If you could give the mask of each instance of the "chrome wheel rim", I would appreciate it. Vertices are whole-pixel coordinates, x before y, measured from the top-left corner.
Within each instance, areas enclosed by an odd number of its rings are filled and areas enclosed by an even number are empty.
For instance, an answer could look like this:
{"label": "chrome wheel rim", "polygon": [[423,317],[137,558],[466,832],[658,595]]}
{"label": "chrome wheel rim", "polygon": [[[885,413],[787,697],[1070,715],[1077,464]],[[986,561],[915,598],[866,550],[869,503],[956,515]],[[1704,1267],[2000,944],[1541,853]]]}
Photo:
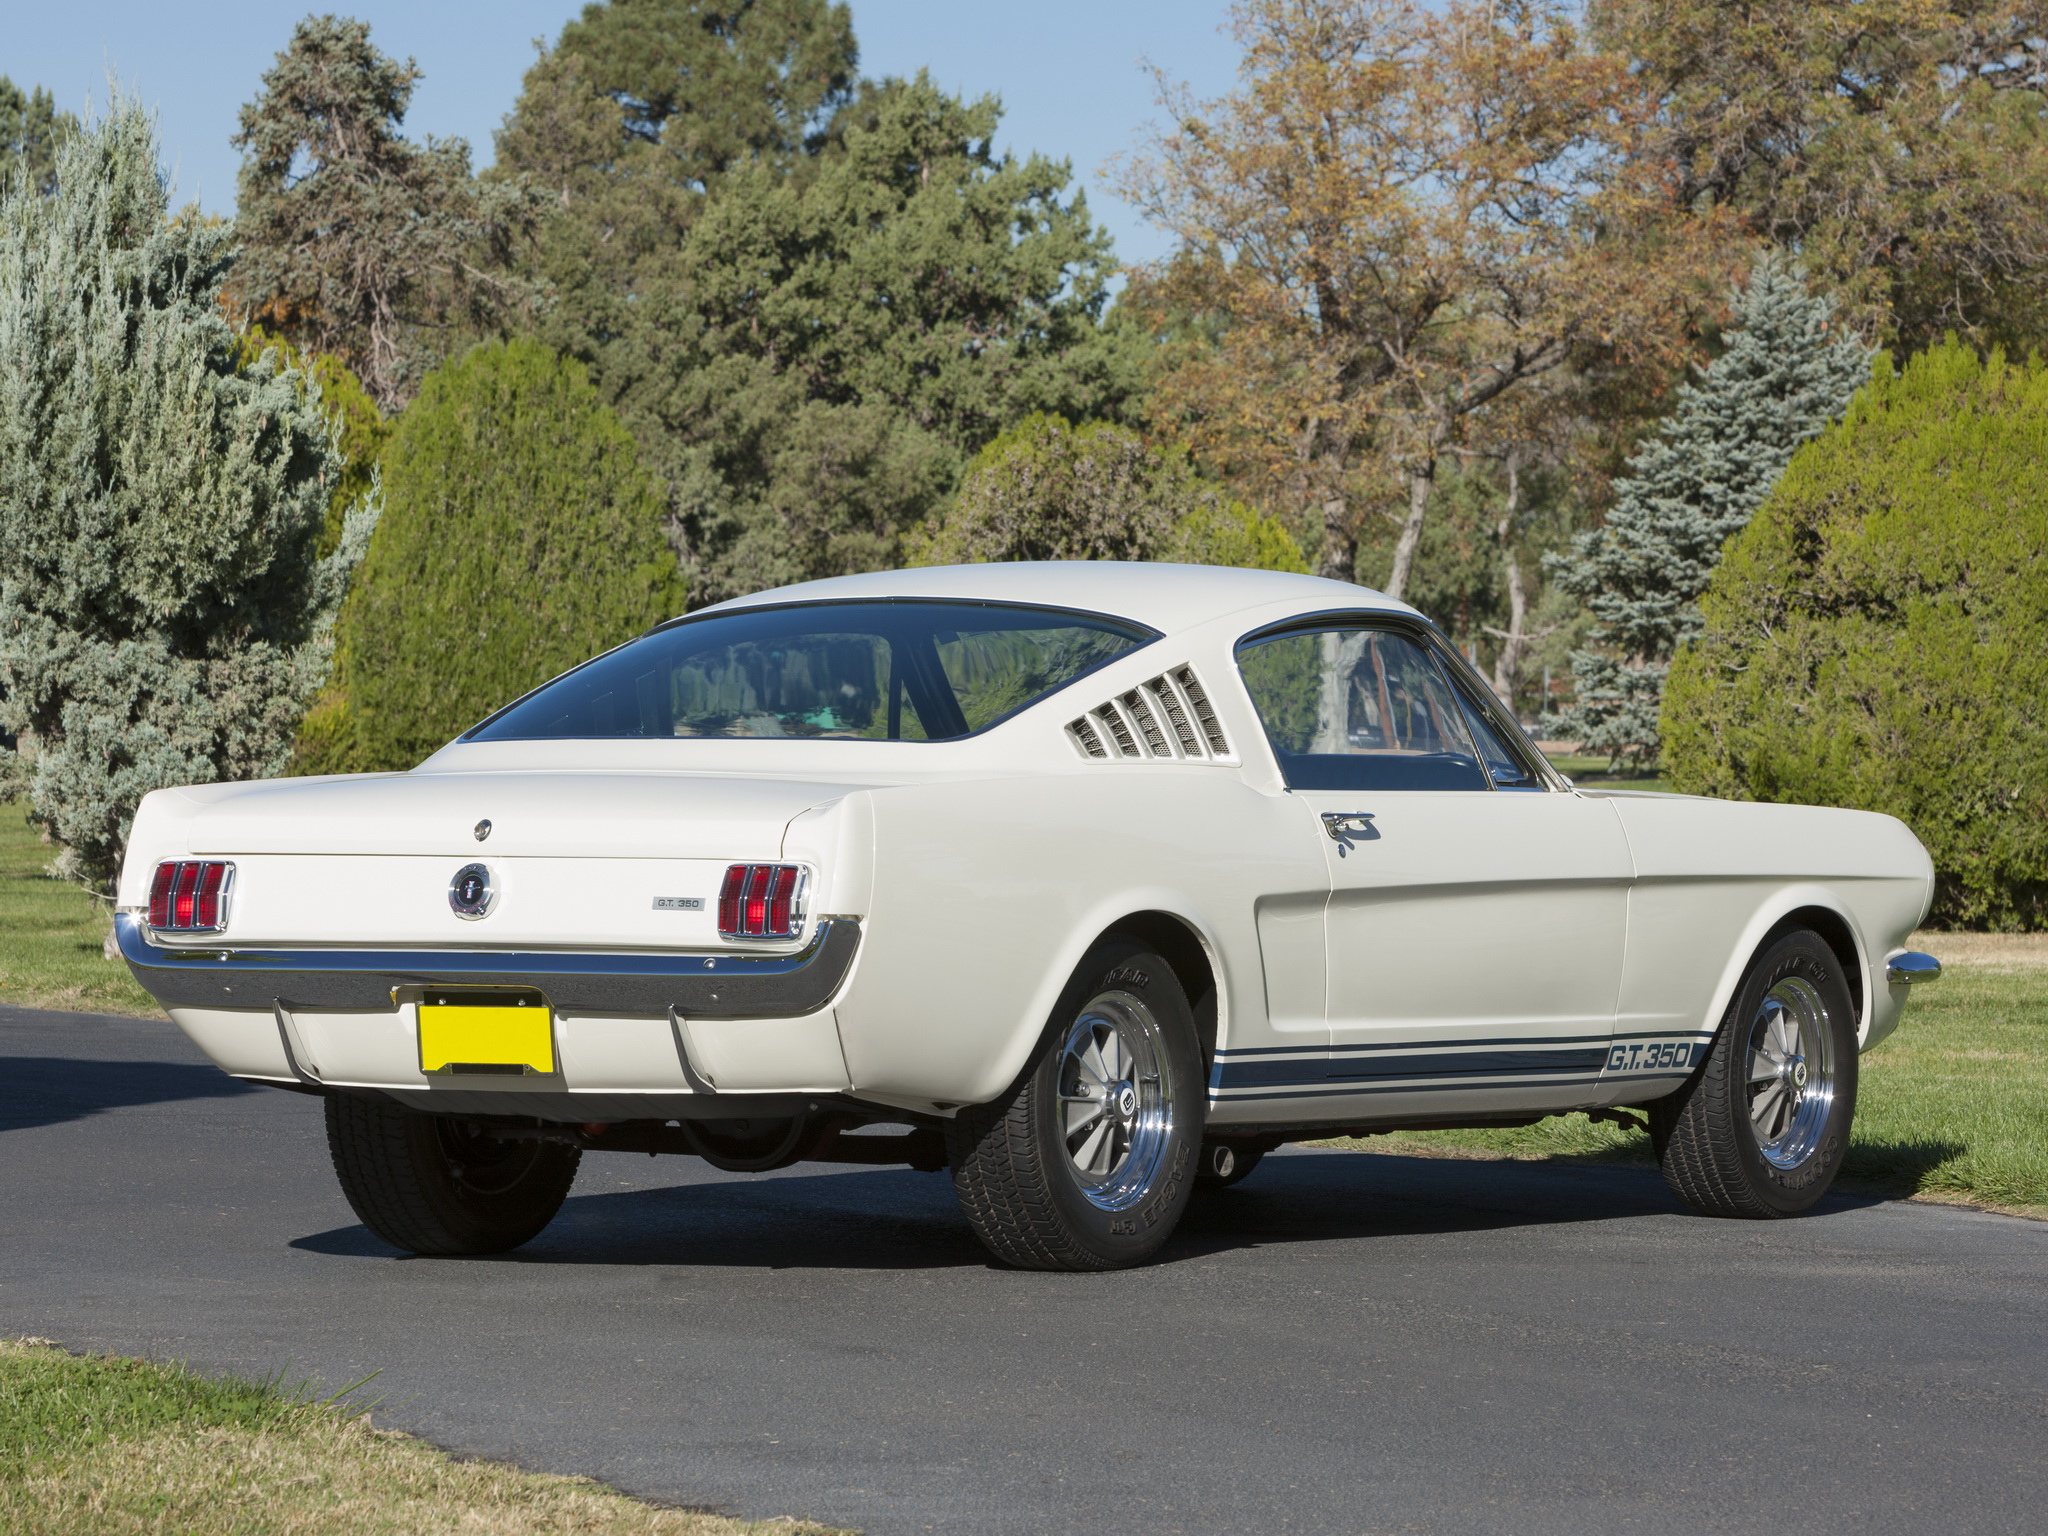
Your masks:
{"label": "chrome wheel rim", "polygon": [[1175,1121],[1171,1090],[1165,1071],[1162,1035],[1156,1018],[1142,999],[1123,991],[1100,993],[1081,1010],[1062,1044],[1058,1081],[1059,1131],[1072,1175],[1084,1196],[1098,1208],[1113,1211],[1128,1208],[1147,1195],[1164,1157]]}
{"label": "chrome wheel rim", "polygon": [[1803,978],[1792,975],[1774,984],[1761,1001],[1749,1030],[1746,1056],[1747,1104],[1751,1127],[1764,1160],[1781,1169],[1793,1169],[1808,1160],[1818,1148],[1831,1115],[1835,1091],[1832,1033],[1827,1008],[1817,989]]}

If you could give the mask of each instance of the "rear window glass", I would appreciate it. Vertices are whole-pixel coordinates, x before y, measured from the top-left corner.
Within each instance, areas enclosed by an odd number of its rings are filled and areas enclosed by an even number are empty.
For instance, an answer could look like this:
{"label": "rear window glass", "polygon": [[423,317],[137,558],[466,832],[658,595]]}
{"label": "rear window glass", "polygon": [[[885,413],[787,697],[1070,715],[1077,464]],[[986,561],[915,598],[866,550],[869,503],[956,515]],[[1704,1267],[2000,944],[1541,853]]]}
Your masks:
{"label": "rear window glass", "polygon": [[573,738],[683,738],[943,740],[980,731],[1156,637],[1156,632],[1124,621],[1075,612],[996,604],[903,601],[793,605],[710,615],[666,626],[610,652],[512,704],[469,733],[465,740]]}
{"label": "rear window glass", "polygon": [[1391,631],[1335,628],[1259,640],[1239,648],[1240,670],[1289,786],[1307,790],[1485,790],[1490,787],[1463,708],[1437,661],[1420,645]]}

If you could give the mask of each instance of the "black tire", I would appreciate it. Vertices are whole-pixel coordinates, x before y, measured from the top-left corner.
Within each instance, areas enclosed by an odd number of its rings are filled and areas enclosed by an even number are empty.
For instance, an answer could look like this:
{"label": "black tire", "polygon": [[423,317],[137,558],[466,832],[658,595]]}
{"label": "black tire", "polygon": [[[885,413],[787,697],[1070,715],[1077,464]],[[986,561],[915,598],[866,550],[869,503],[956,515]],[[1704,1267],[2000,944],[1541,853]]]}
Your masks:
{"label": "black tire", "polygon": [[331,1095],[325,1099],[327,1133],[334,1168],[348,1203],[367,1228],[394,1247],[424,1255],[477,1255],[510,1251],[538,1235],[557,1214],[572,1185],[580,1159],[580,1148],[553,1142],[500,1140],[466,1132],[459,1121],[351,1096]]}
{"label": "black tire", "polygon": [[[1703,1215],[1769,1220],[1799,1214],[1814,1205],[1829,1188],[1847,1151],[1857,1088],[1857,1021],[1840,962],[1828,944],[1812,931],[1798,930],[1779,936],[1753,963],[1738,988],[1703,1065],[1678,1093],[1648,1105],[1652,1136],[1666,1180],[1678,1196]],[[1784,1050],[1772,1040],[1800,1042],[1798,1050]]]}
{"label": "black tire", "polygon": [[[1195,1181],[1198,1192],[1210,1192],[1230,1188],[1243,1181],[1259,1166],[1265,1154],[1265,1148],[1249,1148],[1222,1142],[1211,1142],[1202,1148]],[[1228,1152],[1228,1172],[1216,1172],[1220,1152]]]}
{"label": "black tire", "polygon": [[[1150,1258],[1171,1234],[1190,1198],[1205,1109],[1205,1086],[1192,1016],[1182,986],[1165,959],[1133,942],[1099,946],[1084,960],[1056,1006],[1046,1041],[1023,1080],[1003,1100],[964,1109],[947,1125],[947,1145],[957,1196],[975,1232],[997,1258],[1023,1269],[1097,1271],[1133,1266]],[[1102,1112],[1091,1122],[1083,1098],[1094,1091],[1085,1049],[1069,1051],[1086,1037],[1097,1041],[1097,1066],[1107,1050],[1125,1051],[1130,1061],[1099,1087]]]}

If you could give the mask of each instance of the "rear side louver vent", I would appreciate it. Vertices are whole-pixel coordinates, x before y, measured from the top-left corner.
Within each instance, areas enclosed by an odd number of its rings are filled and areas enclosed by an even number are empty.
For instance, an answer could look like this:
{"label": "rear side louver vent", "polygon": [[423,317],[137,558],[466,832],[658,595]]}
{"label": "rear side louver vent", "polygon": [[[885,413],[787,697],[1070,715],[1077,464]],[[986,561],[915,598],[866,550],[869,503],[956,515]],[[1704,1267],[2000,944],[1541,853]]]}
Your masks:
{"label": "rear side louver vent", "polygon": [[1230,748],[1203,685],[1191,667],[1181,665],[1107,701],[1067,724],[1067,733],[1083,758],[1105,761],[1213,761],[1230,759]]}

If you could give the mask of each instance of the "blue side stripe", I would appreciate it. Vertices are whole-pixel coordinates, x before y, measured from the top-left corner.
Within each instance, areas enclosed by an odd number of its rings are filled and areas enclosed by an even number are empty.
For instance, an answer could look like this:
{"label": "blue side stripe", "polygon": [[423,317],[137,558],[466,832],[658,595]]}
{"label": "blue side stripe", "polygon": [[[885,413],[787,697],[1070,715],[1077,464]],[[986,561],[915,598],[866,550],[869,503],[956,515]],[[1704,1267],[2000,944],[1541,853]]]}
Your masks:
{"label": "blue side stripe", "polygon": [[[1349,1043],[1335,1046],[1245,1047],[1218,1049],[1217,1057],[1296,1055],[1325,1052],[1331,1049],[1343,1051],[1396,1051],[1447,1047],[1502,1046],[1552,1046],[1564,1044],[1605,1044],[1618,1037],[1603,1033],[1589,1033],[1576,1036],[1562,1036],[1552,1034],[1443,1040],[1411,1040]],[[1676,1037],[1688,1031],[1657,1031],[1656,1038]]]}
{"label": "blue side stripe", "polygon": [[1601,1045],[1590,1048],[1551,1050],[1444,1052],[1352,1059],[1332,1059],[1325,1077],[1345,1079],[1458,1075],[1471,1073],[1597,1071],[1607,1058],[1607,1047]]}
{"label": "blue side stripe", "polygon": [[[1215,1101],[1230,1104],[1333,1097],[1351,1097],[1467,1090],[1477,1087],[1494,1088],[1580,1086],[1595,1086],[1606,1080],[1596,1077],[1516,1079],[1479,1083],[1457,1081],[1384,1085],[1353,1083],[1284,1092],[1235,1095]],[[1632,1075],[1631,1081],[1660,1080],[1665,1077],[1684,1078],[1684,1073],[1645,1073]]]}

